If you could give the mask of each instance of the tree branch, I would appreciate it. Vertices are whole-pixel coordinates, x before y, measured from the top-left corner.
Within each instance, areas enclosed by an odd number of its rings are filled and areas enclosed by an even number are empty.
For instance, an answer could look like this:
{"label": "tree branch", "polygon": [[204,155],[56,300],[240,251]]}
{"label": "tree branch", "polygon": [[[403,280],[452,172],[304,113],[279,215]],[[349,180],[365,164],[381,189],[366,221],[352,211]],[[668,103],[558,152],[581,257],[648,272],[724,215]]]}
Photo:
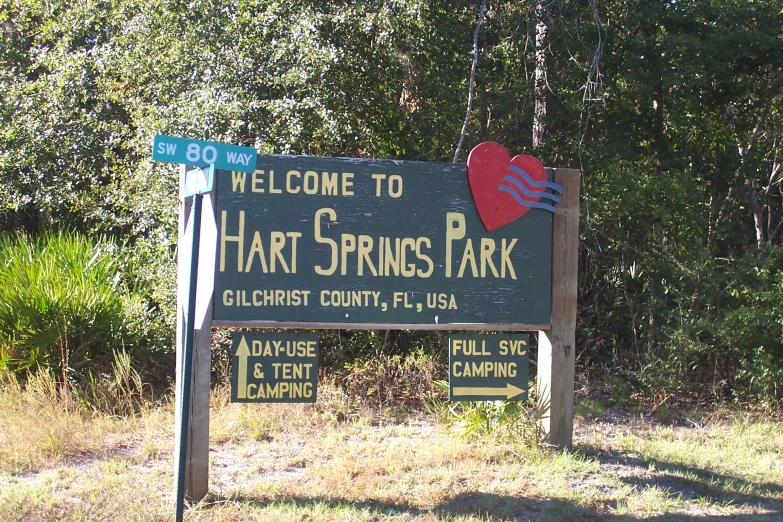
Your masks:
{"label": "tree branch", "polygon": [[466,115],[455,152],[453,162],[457,162],[463,141],[467,132],[474,94],[474,90],[475,76],[479,54],[478,39],[481,25],[485,14],[486,6],[486,0],[482,0],[474,35],[474,40],[473,59],[469,82],[469,88]]}

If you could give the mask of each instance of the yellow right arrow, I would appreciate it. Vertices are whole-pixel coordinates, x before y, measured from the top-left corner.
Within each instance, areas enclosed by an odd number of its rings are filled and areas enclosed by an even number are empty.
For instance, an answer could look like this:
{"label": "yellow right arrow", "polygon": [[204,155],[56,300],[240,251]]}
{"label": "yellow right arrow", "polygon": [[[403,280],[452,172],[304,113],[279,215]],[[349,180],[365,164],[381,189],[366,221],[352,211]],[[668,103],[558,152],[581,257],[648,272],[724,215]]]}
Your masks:
{"label": "yellow right arrow", "polygon": [[505,397],[506,399],[510,399],[520,394],[524,393],[524,390],[508,382],[505,387],[455,387],[451,390],[454,397],[463,396],[494,396]]}
{"label": "yellow right arrow", "polygon": [[248,358],[251,354],[249,347],[244,336],[243,335],[237,349],[235,356],[239,358],[238,372],[237,397],[239,399],[247,399],[247,366]]}

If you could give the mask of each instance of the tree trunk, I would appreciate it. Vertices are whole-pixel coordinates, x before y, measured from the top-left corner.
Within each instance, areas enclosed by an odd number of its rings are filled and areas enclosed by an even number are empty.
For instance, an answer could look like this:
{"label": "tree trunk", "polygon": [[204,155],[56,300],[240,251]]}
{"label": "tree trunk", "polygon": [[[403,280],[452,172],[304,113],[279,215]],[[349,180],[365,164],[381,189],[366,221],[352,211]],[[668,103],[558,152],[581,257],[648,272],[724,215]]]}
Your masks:
{"label": "tree trunk", "polygon": [[738,149],[742,166],[740,171],[737,174],[737,178],[744,179],[746,190],[746,195],[750,211],[753,218],[756,241],[759,258],[766,258],[766,239],[767,239],[763,215],[764,209],[760,204],[756,193],[757,185],[755,180],[747,175],[747,168],[746,155],[753,144],[753,140],[749,140],[750,145],[738,144]]}
{"label": "tree trunk", "polygon": [[654,129],[656,148],[656,168],[657,172],[661,172],[667,169],[665,158],[667,151],[665,141],[665,123],[664,100],[664,89],[663,84],[661,59],[656,58],[654,61],[656,68],[654,83],[654,95],[653,104],[655,112]]}
{"label": "tree trunk", "polygon": [[535,97],[533,127],[533,135],[532,140],[533,148],[538,148],[543,144],[545,131],[544,121],[546,116],[546,99],[545,95],[546,87],[546,58],[545,53],[548,42],[548,27],[546,21],[547,10],[540,0],[535,7],[536,19],[535,56],[535,80],[534,93]]}
{"label": "tree trunk", "polygon": [[766,257],[766,238],[763,217],[763,208],[759,205],[755,190],[756,190],[756,185],[753,179],[746,178],[747,195],[750,209],[753,216],[757,247],[760,259]]}

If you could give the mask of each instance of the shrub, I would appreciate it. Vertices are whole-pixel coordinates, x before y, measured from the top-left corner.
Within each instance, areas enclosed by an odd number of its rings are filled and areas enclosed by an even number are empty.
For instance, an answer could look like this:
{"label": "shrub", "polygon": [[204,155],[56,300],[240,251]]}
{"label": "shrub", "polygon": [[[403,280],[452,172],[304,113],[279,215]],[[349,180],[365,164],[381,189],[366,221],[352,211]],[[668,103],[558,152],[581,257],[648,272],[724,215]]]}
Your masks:
{"label": "shrub", "polygon": [[783,395],[783,248],[771,248],[769,254],[762,260],[750,255],[721,267],[708,265],[709,272],[696,273],[699,283],[697,289],[691,289],[692,297],[683,292],[690,307],[681,306],[683,318],[671,333],[665,352],[672,368],[682,368],[691,383],[707,384],[714,392],[744,400],[780,401]]}
{"label": "shrub", "polygon": [[447,366],[422,351],[405,355],[377,353],[372,358],[360,359],[346,365],[343,372],[339,372],[338,382],[349,396],[382,406],[400,402],[410,405],[425,403],[438,397],[439,393],[435,385],[436,380],[444,378]]}
{"label": "shrub", "polygon": [[343,389],[350,397],[381,406],[385,406],[398,401],[408,405],[423,404],[439,395],[433,382],[446,376],[447,347],[442,334],[424,331],[392,330],[331,330],[321,332],[321,363],[323,375]]}
{"label": "shrub", "polygon": [[61,231],[44,233],[36,237],[21,235],[0,237],[0,367],[23,377],[37,370],[54,371],[61,383],[89,382],[88,375],[99,376],[111,373],[116,352],[125,351],[135,356],[148,347],[144,343],[144,325],[150,323],[143,293],[128,282],[126,275],[132,267],[130,262],[117,246],[104,240],[94,242],[79,234]]}

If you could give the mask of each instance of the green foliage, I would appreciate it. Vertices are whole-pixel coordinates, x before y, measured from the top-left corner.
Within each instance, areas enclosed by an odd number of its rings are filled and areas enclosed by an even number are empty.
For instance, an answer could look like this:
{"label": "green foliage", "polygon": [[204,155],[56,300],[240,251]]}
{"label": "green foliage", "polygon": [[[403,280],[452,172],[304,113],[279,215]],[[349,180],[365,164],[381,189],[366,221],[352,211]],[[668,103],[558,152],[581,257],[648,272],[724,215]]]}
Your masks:
{"label": "green foliage", "polygon": [[85,380],[91,374],[98,379],[111,372],[118,350],[125,350],[137,357],[147,353],[149,347],[144,343],[149,311],[145,310],[143,293],[129,285],[124,275],[132,272],[131,262],[116,246],[105,241],[92,242],[79,234],[64,232],[47,232],[35,237],[19,235],[0,237],[0,368],[23,374],[37,370],[52,371],[59,375],[61,383],[66,384]]}
{"label": "green foliage", "polygon": [[[435,412],[439,414],[442,421],[454,425],[458,432],[466,437],[492,435],[510,438],[523,447],[534,447],[543,439],[540,422],[547,407],[540,399],[536,400],[535,386],[530,386],[529,401],[509,401],[505,400],[489,401],[456,401],[448,402],[441,400],[436,400],[431,403]],[[444,396],[449,396],[449,383],[443,379],[434,383]]]}
{"label": "green foliage", "polygon": [[783,397],[783,249],[776,246],[760,264],[754,256],[731,264],[707,263],[683,285],[684,292],[677,292],[675,298],[682,312],[679,326],[673,328],[664,353],[671,373],[677,368],[680,380],[684,374],[695,384],[701,381],[717,394],[741,396],[746,395],[758,399],[773,399]]}
{"label": "green foliage", "polygon": [[446,372],[446,365],[421,351],[405,355],[378,353],[372,358],[357,360],[347,365],[339,374],[338,382],[348,395],[381,406],[400,404],[418,404],[435,399],[439,396],[435,383],[437,379],[442,378]]}
{"label": "green foliage", "polygon": [[[121,305],[125,320],[113,336],[158,349],[167,345],[174,327],[177,168],[149,161],[150,138],[157,132],[255,146],[260,152],[441,161],[451,159],[464,115],[478,1],[258,2],[205,0],[148,2],[80,0],[76,2],[0,1],[0,183],[0,230],[37,232],[55,225],[106,235],[130,247],[139,265],[119,267],[119,286],[130,280],[143,286]],[[570,1],[546,3],[546,139],[535,153],[546,165],[582,169],[583,233],[580,260],[578,361],[621,379],[623,393],[657,398],[695,390],[702,396],[775,399],[781,396],[779,247],[783,230],[783,17],[778,0],[691,2]],[[464,152],[486,139],[504,143],[512,154],[531,153],[536,16],[528,3],[491,1],[479,37],[480,57]],[[323,364],[331,371],[367,375],[372,354],[406,357],[423,343],[426,355],[440,361],[423,334],[386,332],[325,333]],[[77,327],[48,313],[49,339],[72,338]],[[29,350],[4,357],[12,367],[51,356]],[[17,351],[17,338],[34,337],[21,322],[4,334]],[[103,364],[109,365],[111,351],[103,350]],[[600,62],[593,61],[600,41]]]}
{"label": "green foliage", "polygon": [[341,386],[350,397],[384,407],[398,403],[420,405],[439,396],[434,382],[446,375],[446,352],[440,337],[428,332],[389,330],[383,331],[361,330],[339,331],[327,331],[321,333],[321,363],[326,377]]}
{"label": "green foliage", "polygon": [[354,362],[370,360],[378,354],[397,355],[407,356],[411,354],[419,354],[423,357],[444,362],[447,358],[447,337],[440,333],[410,330],[329,330],[320,332],[322,362],[325,367],[338,371],[342,368],[349,368]]}
{"label": "green foliage", "polygon": [[780,398],[780,373],[776,368],[781,341],[776,329],[774,269],[780,237],[783,199],[780,167],[783,103],[781,14],[776,1],[753,2],[649,3],[624,11],[622,1],[604,5],[612,17],[606,28],[606,52],[601,64],[605,80],[602,103],[591,108],[595,123],[582,145],[584,176],[584,234],[580,265],[579,326],[583,361],[603,367],[604,373],[618,377],[626,396],[645,397],[657,406],[672,396],[745,400]]}

